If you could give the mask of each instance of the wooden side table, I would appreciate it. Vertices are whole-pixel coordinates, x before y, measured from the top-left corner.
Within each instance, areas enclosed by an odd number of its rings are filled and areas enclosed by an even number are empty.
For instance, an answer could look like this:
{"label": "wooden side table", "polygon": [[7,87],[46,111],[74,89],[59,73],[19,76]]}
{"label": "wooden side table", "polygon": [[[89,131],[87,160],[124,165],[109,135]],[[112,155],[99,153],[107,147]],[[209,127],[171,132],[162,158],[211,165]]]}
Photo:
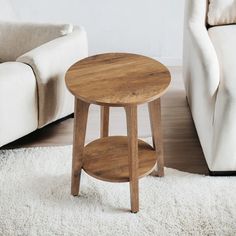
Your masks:
{"label": "wooden side table", "polygon": [[[139,211],[139,190],[138,179],[147,175],[154,171],[157,176],[164,176],[164,168],[163,147],[161,129],[161,109],[160,98],[166,91],[171,81],[171,77],[168,69],[157,61],[150,58],[138,55],[125,53],[110,53],[89,57],[78,62],[69,69],[66,75],[66,83],[69,90],[75,97],[75,111],[74,134],[73,150],[71,194],[75,196],[79,194],[81,170],[98,179],[113,182],[130,182],[131,207],[131,211],[135,213]],[[101,106],[101,138],[90,143],[84,147],[89,104],[96,104]],[[143,141],[137,139],[137,106],[144,103],[148,103],[153,141],[153,147]],[[127,118],[127,136],[108,136],[109,132],[108,128],[109,124],[109,107],[124,107]]]}

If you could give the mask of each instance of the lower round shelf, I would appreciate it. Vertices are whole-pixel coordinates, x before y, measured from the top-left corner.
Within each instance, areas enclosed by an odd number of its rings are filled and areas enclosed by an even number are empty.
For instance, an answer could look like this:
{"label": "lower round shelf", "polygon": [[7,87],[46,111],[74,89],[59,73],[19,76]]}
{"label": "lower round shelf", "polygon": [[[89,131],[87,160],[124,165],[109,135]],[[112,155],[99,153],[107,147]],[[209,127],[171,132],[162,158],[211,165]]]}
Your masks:
{"label": "lower round shelf", "polygon": [[[112,182],[128,182],[129,180],[128,152],[128,138],[125,136],[112,136],[110,137],[102,138],[94,141],[88,144],[84,149],[84,155],[83,168],[85,172],[94,177],[101,180]],[[151,173],[155,167],[156,163],[156,153],[153,147],[141,140],[138,140],[138,147],[139,169],[139,177],[145,176]]]}

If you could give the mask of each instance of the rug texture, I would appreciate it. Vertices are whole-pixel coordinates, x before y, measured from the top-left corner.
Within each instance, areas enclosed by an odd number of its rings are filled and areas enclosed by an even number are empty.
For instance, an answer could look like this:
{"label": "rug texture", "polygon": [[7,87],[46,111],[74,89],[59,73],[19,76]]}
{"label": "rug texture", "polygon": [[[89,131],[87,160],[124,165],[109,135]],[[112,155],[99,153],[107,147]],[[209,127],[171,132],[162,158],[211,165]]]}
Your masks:
{"label": "rug texture", "polygon": [[38,148],[0,151],[0,236],[17,235],[43,236],[54,235],[98,236],[109,235],[133,235],[137,236],[156,235],[236,235],[236,179],[232,177],[209,177],[181,172],[173,169],[165,169],[166,173],[165,178],[147,177],[140,180],[140,212],[136,214],[130,214],[129,184],[118,184],[103,182],[92,178],[83,173],[81,183],[81,197],[71,197],[70,192],[71,156],[72,146],[64,147]]}

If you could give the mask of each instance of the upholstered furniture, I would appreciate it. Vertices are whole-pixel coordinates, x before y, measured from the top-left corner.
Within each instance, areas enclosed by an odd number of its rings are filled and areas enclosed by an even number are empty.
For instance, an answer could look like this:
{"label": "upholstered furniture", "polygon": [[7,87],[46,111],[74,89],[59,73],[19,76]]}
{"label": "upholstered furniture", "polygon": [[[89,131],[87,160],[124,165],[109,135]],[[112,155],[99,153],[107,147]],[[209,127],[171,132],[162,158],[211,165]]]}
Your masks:
{"label": "upholstered furniture", "polygon": [[[69,25],[62,25],[31,23],[21,23],[15,18],[12,10],[7,1],[0,0],[1,7],[0,36],[0,147],[23,136],[54,121],[70,114],[73,112],[73,98],[66,89],[64,78],[66,72],[69,67],[77,61],[87,56],[87,44],[86,33],[82,28]],[[1,20],[6,18],[6,22]]]}
{"label": "upholstered furniture", "polygon": [[209,5],[208,14],[207,12],[208,17],[207,21],[209,25],[214,26],[219,25],[232,24],[236,23],[236,1],[234,0],[209,0]]}
{"label": "upholstered furniture", "polygon": [[[221,25],[229,22],[236,23],[232,21],[227,21],[226,19],[236,19],[234,11],[235,7],[235,1],[231,0],[210,0],[211,4],[209,8],[209,0],[188,0],[186,3],[185,22],[184,45],[184,79],[188,100],[199,137],[209,169],[214,172],[227,171],[236,171],[236,74],[236,24],[226,25]],[[220,8],[222,10],[219,14]]]}
{"label": "upholstered furniture", "polygon": [[[161,118],[160,97],[164,94],[168,87],[171,79],[168,69],[157,61],[143,56],[125,53],[110,53],[89,57],[77,63],[70,68],[66,75],[66,83],[68,88],[75,97],[75,117],[72,174],[71,192],[73,196],[77,196],[79,192],[81,169],[85,170],[88,174],[101,180],[113,182],[130,182],[131,206],[131,211],[135,212],[139,211],[139,194],[138,179],[151,173],[156,168],[156,175],[163,176],[164,172],[163,149],[161,131]],[[137,129],[137,106],[144,103],[148,103],[153,137],[154,148],[143,141],[138,140]],[[88,111],[90,104],[96,104],[101,106],[101,138],[90,143],[84,148]],[[109,136],[108,128],[109,124],[109,107],[122,107],[125,109],[127,118],[127,129],[128,137],[124,136]]]}

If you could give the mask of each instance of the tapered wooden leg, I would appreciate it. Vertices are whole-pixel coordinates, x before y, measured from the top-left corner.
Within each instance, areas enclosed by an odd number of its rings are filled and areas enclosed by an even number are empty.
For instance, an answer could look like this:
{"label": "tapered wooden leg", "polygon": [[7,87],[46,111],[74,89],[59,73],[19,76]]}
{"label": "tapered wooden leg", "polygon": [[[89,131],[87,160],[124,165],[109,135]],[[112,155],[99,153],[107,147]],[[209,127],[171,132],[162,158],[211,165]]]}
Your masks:
{"label": "tapered wooden leg", "polygon": [[109,131],[109,106],[101,106],[101,117],[100,132],[100,136],[101,138],[106,137],[108,137]]}
{"label": "tapered wooden leg", "polygon": [[76,197],[79,193],[80,181],[81,171],[83,164],[83,152],[85,140],[87,121],[88,114],[89,104],[75,98],[74,128],[73,150],[72,168],[71,185],[71,194]]}
{"label": "tapered wooden leg", "polygon": [[128,142],[128,146],[129,152],[128,150],[129,156],[128,155],[129,164],[130,184],[131,207],[131,212],[135,213],[139,211],[139,195],[138,174],[138,164],[139,166],[138,159],[138,147],[137,126],[137,106],[129,106],[127,107],[126,108],[127,122]]}
{"label": "tapered wooden leg", "polygon": [[160,177],[164,176],[164,154],[162,136],[161,117],[161,102],[160,98],[148,104],[151,127],[153,142],[154,147],[156,151],[157,159],[157,163],[156,170],[152,173],[155,175]]}

